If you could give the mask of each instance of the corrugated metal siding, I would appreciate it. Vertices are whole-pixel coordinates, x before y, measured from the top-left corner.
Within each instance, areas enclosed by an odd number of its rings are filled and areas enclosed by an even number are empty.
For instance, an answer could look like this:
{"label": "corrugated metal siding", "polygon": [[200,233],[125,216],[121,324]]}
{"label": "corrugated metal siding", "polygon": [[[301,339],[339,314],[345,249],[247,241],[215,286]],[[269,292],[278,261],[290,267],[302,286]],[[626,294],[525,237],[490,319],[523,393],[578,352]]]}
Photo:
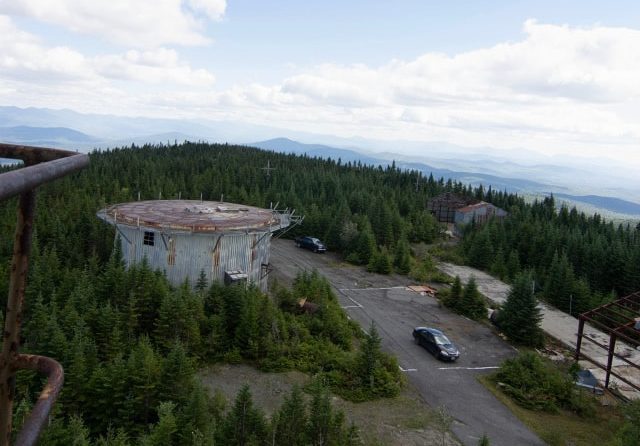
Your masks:
{"label": "corrugated metal siding", "polygon": [[[267,291],[267,277],[261,279],[262,271],[262,264],[268,264],[271,238],[271,234],[265,231],[248,233],[221,233],[199,234],[160,232],[149,228],[118,225],[118,227],[131,243],[121,237],[123,255],[127,266],[141,262],[145,255],[151,268],[164,271],[172,284],[179,285],[187,278],[192,285],[196,283],[201,271],[204,271],[210,283],[214,281],[223,281],[225,271],[240,270],[247,273],[249,281],[259,286],[263,291]],[[155,232],[154,246],[143,245],[145,231]],[[171,248],[175,249],[174,264],[171,264]]]}

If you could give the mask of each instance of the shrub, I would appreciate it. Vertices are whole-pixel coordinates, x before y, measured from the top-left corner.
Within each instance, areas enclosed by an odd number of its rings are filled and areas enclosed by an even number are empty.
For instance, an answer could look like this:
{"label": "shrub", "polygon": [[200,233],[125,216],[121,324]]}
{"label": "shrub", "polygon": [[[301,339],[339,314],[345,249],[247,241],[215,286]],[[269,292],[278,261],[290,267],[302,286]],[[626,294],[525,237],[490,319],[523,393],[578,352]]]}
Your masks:
{"label": "shrub", "polygon": [[566,371],[560,369],[549,361],[542,358],[534,352],[522,352],[515,358],[506,360],[493,378],[503,390],[507,394],[523,407],[533,410],[556,412],[561,408],[570,410],[581,416],[591,416],[595,411],[593,399],[574,387],[573,377]]}
{"label": "shrub", "polygon": [[613,446],[636,446],[639,444],[640,434],[640,400],[634,400],[627,404],[623,409],[626,420],[624,424],[616,434],[615,439],[612,443]]}

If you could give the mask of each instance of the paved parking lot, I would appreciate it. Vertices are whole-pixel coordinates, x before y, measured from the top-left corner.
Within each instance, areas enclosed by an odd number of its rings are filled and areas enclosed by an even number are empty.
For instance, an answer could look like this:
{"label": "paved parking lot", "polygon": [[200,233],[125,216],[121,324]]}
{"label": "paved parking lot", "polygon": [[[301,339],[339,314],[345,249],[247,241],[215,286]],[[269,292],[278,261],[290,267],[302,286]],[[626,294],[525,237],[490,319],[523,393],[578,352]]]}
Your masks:
{"label": "paved parking lot", "polygon": [[[545,444],[530,431],[499,401],[476,380],[477,375],[492,372],[504,359],[516,354],[514,349],[492,333],[488,327],[452,313],[448,309],[440,307],[437,300],[406,290],[407,278],[402,276],[384,276],[368,273],[363,269],[341,264],[330,254],[315,254],[309,251],[297,249],[290,240],[274,240],[271,258],[274,278],[289,282],[298,271],[316,269],[331,282],[347,314],[366,329],[373,319],[382,338],[383,348],[397,357],[401,368],[407,376],[408,381],[431,407],[445,406],[455,420],[452,430],[464,444],[476,445],[479,438],[486,432],[493,445],[516,445]],[[444,330],[461,352],[461,358],[455,363],[441,362],[413,342],[412,331],[415,326],[433,326]]]}

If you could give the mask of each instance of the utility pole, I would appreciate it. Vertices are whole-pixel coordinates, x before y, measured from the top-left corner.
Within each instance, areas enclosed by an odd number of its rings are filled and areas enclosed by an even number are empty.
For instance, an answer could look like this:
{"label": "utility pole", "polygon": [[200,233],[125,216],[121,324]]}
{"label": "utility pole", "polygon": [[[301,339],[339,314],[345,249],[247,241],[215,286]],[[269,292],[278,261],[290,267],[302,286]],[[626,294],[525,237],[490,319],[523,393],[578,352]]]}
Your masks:
{"label": "utility pole", "polygon": [[270,180],[271,171],[276,169],[270,166],[270,160],[268,160],[267,165],[267,166],[262,168],[265,172],[268,180],[269,178]]}
{"label": "utility pole", "polygon": [[570,294],[569,310],[569,314],[572,315],[572,294]]}

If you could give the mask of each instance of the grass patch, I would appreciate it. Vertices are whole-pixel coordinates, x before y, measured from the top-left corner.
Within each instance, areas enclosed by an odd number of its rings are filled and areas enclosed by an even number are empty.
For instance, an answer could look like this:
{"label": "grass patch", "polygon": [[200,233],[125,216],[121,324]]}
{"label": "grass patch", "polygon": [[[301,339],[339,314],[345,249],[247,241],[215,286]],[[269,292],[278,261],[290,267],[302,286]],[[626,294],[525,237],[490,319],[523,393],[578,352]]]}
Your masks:
{"label": "grass patch", "polygon": [[622,418],[618,410],[612,407],[597,406],[595,416],[587,418],[583,418],[565,410],[561,410],[557,413],[552,413],[529,410],[521,407],[500,390],[493,382],[490,375],[478,376],[478,380],[502,402],[527,426],[531,429],[544,441],[552,446],[563,446],[567,445],[584,446],[590,446],[594,444],[594,439],[597,439],[597,443],[603,445],[609,443],[622,423]]}

